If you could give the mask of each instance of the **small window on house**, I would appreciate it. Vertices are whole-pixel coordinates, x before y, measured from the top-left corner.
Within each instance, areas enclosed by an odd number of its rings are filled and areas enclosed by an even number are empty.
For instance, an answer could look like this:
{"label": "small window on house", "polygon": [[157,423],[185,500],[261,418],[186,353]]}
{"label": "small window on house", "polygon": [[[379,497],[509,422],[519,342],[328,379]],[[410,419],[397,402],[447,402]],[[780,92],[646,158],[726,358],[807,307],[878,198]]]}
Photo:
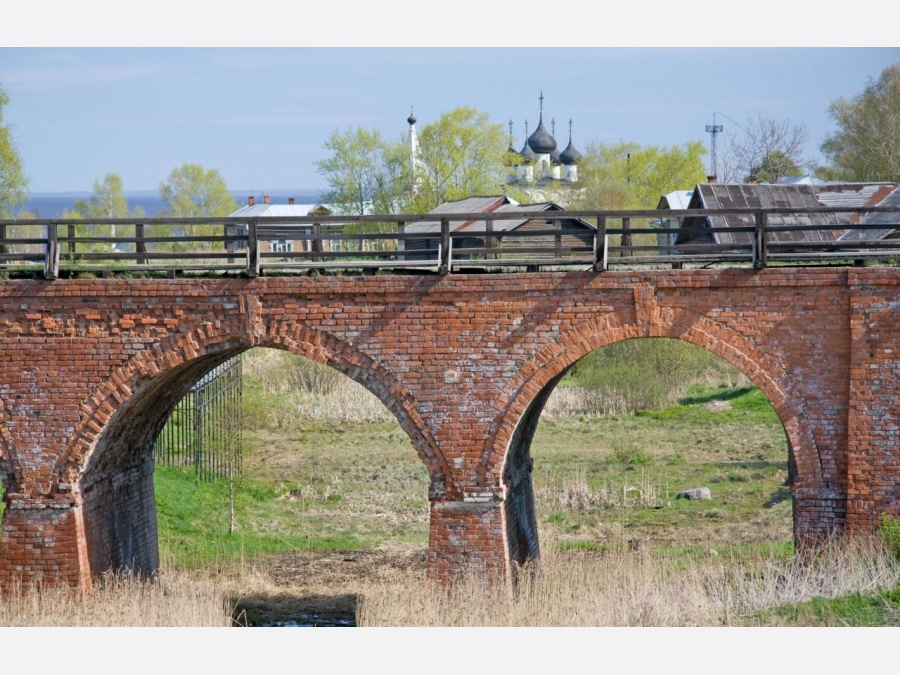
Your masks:
{"label": "small window on house", "polygon": [[288,240],[276,240],[272,242],[272,252],[279,253],[293,252],[293,242]]}

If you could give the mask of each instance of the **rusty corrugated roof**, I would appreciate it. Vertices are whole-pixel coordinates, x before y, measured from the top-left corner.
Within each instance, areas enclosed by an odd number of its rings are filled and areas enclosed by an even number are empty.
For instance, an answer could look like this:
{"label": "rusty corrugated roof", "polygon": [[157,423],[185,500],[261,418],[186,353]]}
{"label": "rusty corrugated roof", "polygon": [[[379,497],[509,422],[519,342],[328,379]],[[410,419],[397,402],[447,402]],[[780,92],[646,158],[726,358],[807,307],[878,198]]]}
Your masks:
{"label": "rusty corrugated roof", "polygon": [[[769,214],[768,226],[823,226],[830,229],[792,232],[772,232],[769,240],[776,243],[805,242],[834,242],[856,215],[852,213],[798,213],[803,210],[825,206],[844,207],[862,207],[886,184],[878,183],[774,184],[741,184],[708,183],[696,185],[689,208],[727,209],[734,208],[763,209],[773,208],[796,209],[798,214]],[[748,245],[751,241],[751,232],[728,232],[727,228],[751,227],[755,224],[753,214],[726,214],[707,218],[685,218],[683,227],[684,233],[679,236],[679,243],[711,235],[718,244]],[[711,233],[706,230],[707,226],[727,230]]]}

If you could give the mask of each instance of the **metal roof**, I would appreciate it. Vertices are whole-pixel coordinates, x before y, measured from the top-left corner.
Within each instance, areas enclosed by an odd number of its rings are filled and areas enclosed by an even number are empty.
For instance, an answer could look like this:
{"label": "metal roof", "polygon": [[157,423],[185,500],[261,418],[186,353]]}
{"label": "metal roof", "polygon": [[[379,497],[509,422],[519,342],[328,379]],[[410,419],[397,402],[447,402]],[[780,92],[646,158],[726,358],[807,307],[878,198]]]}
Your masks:
{"label": "metal roof", "polygon": [[[737,184],[710,183],[696,185],[688,208],[708,209],[751,208],[784,208],[801,210],[821,207],[864,207],[885,184],[881,183],[774,184]],[[832,229],[791,232],[776,232],[771,234],[771,242],[811,241],[824,242],[836,240],[856,216],[852,213],[798,213],[794,214],[770,214],[767,221],[770,226],[811,225],[823,226]],[[750,214],[727,214],[705,218],[685,218],[679,243],[689,240],[693,233],[701,234],[706,228],[701,225],[704,220],[713,228],[753,227],[755,218]],[[719,244],[747,244],[752,240],[749,232],[720,232],[711,233]]]}
{"label": "metal roof", "polygon": [[[444,215],[456,213],[510,213],[544,211],[565,211],[562,207],[552,202],[529,204],[510,203],[509,198],[502,197],[472,197],[442,204],[428,213]],[[451,232],[487,232],[487,218],[483,219],[463,221],[451,221]],[[531,218],[499,219],[493,221],[493,232],[507,232],[515,229],[528,222]],[[440,233],[440,221],[425,221],[408,225],[405,231],[419,233]],[[572,218],[570,220],[591,228],[593,227],[583,220]]]}
{"label": "metal roof", "polygon": [[661,197],[657,209],[687,209],[694,191],[692,190],[681,190],[668,193]]}
{"label": "metal roof", "polygon": [[[318,204],[274,204],[259,203],[252,205],[246,205],[230,214],[230,217],[246,217],[250,218],[267,217],[295,217],[307,216],[313,210],[318,207],[324,205]],[[333,212],[334,210],[325,205],[324,206]]]}
{"label": "metal roof", "polygon": [[[865,240],[876,241],[888,238],[900,232],[900,212],[883,212],[879,213],[864,214],[861,221],[868,225],[888,225],[884,229],[868,230],[849,230],[840,237],[839,241],[861,241]],[[900,207],[900,188],[896,188],[882,199],[874,200],[866,206],[883,206]]]}
{"label": "metal roof", "polygon": [[[468,198],[446,202],[439,205],[427,213],[441,216],[462,213],[486,213],[495,210],[510,202],[506,196],[475,196]],[[406,231],[412,233],[440,233],[440,220],[435,221],[423,221],[407,225]],[[462,221],[451,221],[451,231],[466,224]]]}
{"label": "metal roof", "polygon": [[822,206],[845,207],[860,207],[873,204],[869,203],[878,193],[886,188],[894,188],[897,184],[889,183],[828,183],[814,186],[817,198]]}

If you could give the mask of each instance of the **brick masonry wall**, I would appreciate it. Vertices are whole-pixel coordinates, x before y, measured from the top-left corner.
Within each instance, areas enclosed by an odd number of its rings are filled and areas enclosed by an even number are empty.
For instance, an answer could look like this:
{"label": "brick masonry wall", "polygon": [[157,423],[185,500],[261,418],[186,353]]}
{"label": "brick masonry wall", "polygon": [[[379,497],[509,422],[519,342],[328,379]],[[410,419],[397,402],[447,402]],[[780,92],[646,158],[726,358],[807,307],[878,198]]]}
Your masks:
{"label": "brick masonry wall", "polygon": [[871,531],[879,526],[882,512],[900,518],[900,298],[897,291],[897,275],[886,271],[883,275],[850,273],[848,282],[851,286],[850,309],[851,374],[849,387],[847,519],[849,528],[856,531]]}
{"label": "brick masonry wall", "polygon": [[[621,339],[657,336],[683,339],[709,349],[738,367],[765,392],[781,418],[795,456],[795,536],[817,536],[848,524],[870,532],[883,511],[898,510],[897,392],[898,270],[893,268],[790,269],[476,275],[137,280],[0,281],[0,466],[8,503],[0,540],[0,579],[40,573],[84,584],[106,564],[126,554],[148,566],[155,560],[155,515],[140,514],[152,501],[142,467],[152,448],[152,439],[181,389],[228,356],[256,345],[284,349],[333,366],[373,391],[400,422],[430,473],[432,510],[429,562],[439,578],[461,571],[508,571],[510,558],[537,549],[536,533],[529,533],[530,480],[507,502],[510,477],[527,465],[530,436],[522,428],[538,421],[525,413],[568,367],[590,351]],[[136,491],[110,488],[132,472]],[[123,521],[108,514],[118,508],[129,514]],[[509,455],[516,457],[503,478]]]}

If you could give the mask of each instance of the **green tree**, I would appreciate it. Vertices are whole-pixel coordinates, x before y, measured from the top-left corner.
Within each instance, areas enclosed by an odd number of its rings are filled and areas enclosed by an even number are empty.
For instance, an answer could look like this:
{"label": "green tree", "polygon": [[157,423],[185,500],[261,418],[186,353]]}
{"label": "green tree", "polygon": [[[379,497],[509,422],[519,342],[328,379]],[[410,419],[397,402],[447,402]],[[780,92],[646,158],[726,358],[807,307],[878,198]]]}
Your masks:
{"label": "green tree", "polygon": [[[192,218],[227,216],[237,210],[239,204],[229,191],[221,174],[215,169],[206,170],[199,164],[186,163],[170,172],[167,182],[161,182],[159,188],[160,195],[168,206],[161,215],[165,217]],[[205,250],[224,247],[224,242],[203,242],[168,244],[156,244],[155,250],[169,249],[179,251],[188,248]],[[208,224],[191,226],[187,234],[193,236],[223,236],[223,226]],[[171,236],[173,233],[169,227],[157,225],[151,228],[153,236]]]}
{"label": "green tree", "polygon": [[778,183],[780,179],[789,176],[794,176],[802,174],[803,170],[791,157],[781,150],[776,150],[763,157],[759,164],[751,168],[747,179],[761,182]]}
{"label": "green tree", "polygon": [[0,217],[5,218],[11,217],[15,207],[24,204],[27,198],[28,186],[28,179],[24,173],[22,163],[12,138],[11,127],[4,123],[3,109],[9,102],[9,97],[5,89],[0,84]]}
{"label": "green tree", "polygon": [[378,130],[370,131],[362,127],[347,128],[344,132],[334,130],[323,146],[331,154],[326,158],[315,162],[316,170],[328,181],[329,189],[324,196],[326,202],[335,205],[341,214],[360,215],[367,213],[393,213],[403,206],[409,183],[408,158],[401,143],[390,143],[385,141]]}
{"label": "green tree", "polygon": [[820,148],[833,165],[838,175],[847,180],[864,181],[900,181],[900,64],[895,64],[884,69],[877,80],[871,80],[860,95],[849,100],[842,97],[831,103],[829,113],[838,126],[837,131],[826,138]]}
{"label": "green tree", "polygon": [[[107,173],[102,181],[94,181],[92,196],[87,200],[77,199],[74,204],[74,213],[65,217],[85,219],[144,218],[145,212],[140,206],[129,212],[127,201],[123,193],[123,183],[121,177],[115,173]],[[77,225],[76,230],[76,236],[92,236],[117,237],[117,226],[113,224]],[[85,245],[85,250],[96,250],[99,246],[91,245]],[[135,227],[130,225],[129,229],[133,233]],[[113,250],[117,247],[113,244],[108,247]],[[134,249],[133,244],[128,247]]]}
{"label": "green tree", "polygon": [[172,170],[166,182],[161,182],[159,188],[160,195],[168,207],[163,215],[171,217],[204,217],[227,216],[238,208],[237,201],[229,191],[221,174],[215,169],[205,170],[201,165],[187,163]]}
{"label": "green tree", "polygon": [[695,184],[706,179],[703,158],[706,151],[702,142],[695,141],[679,146],[662,147],[656,146],[641,146],[632,142],[623,141],[613,144],[593,143],[589,144],[579,164],[579,182],[583,187],[578,197],[573,200],[572,208],[576,210],[615,209],[655,209],[662,195],[675,190],[692,188]]}
{"label": "green tree", "polygon": [[488,114],[471,107],[459,107],[442,114],[436,122],[423,127],[419,136],[422,160],[425,166],[425,175],[420,184],[420,188],[413,201],[414,211],[427,211],[446,201],[482,194],[500,194],[505,186],[508,172],[508,144],[502,124],[490,122]]}
{"label": "green tree", "polygon": [[81,218],[90,219],[124,218],[128,217],[128,206],[122,190],[122,178],[116,173],[107,173],[102,182],[94,181],[92,196],[87,200],[76,199],[74,206],[75,210],[79,213]]}

